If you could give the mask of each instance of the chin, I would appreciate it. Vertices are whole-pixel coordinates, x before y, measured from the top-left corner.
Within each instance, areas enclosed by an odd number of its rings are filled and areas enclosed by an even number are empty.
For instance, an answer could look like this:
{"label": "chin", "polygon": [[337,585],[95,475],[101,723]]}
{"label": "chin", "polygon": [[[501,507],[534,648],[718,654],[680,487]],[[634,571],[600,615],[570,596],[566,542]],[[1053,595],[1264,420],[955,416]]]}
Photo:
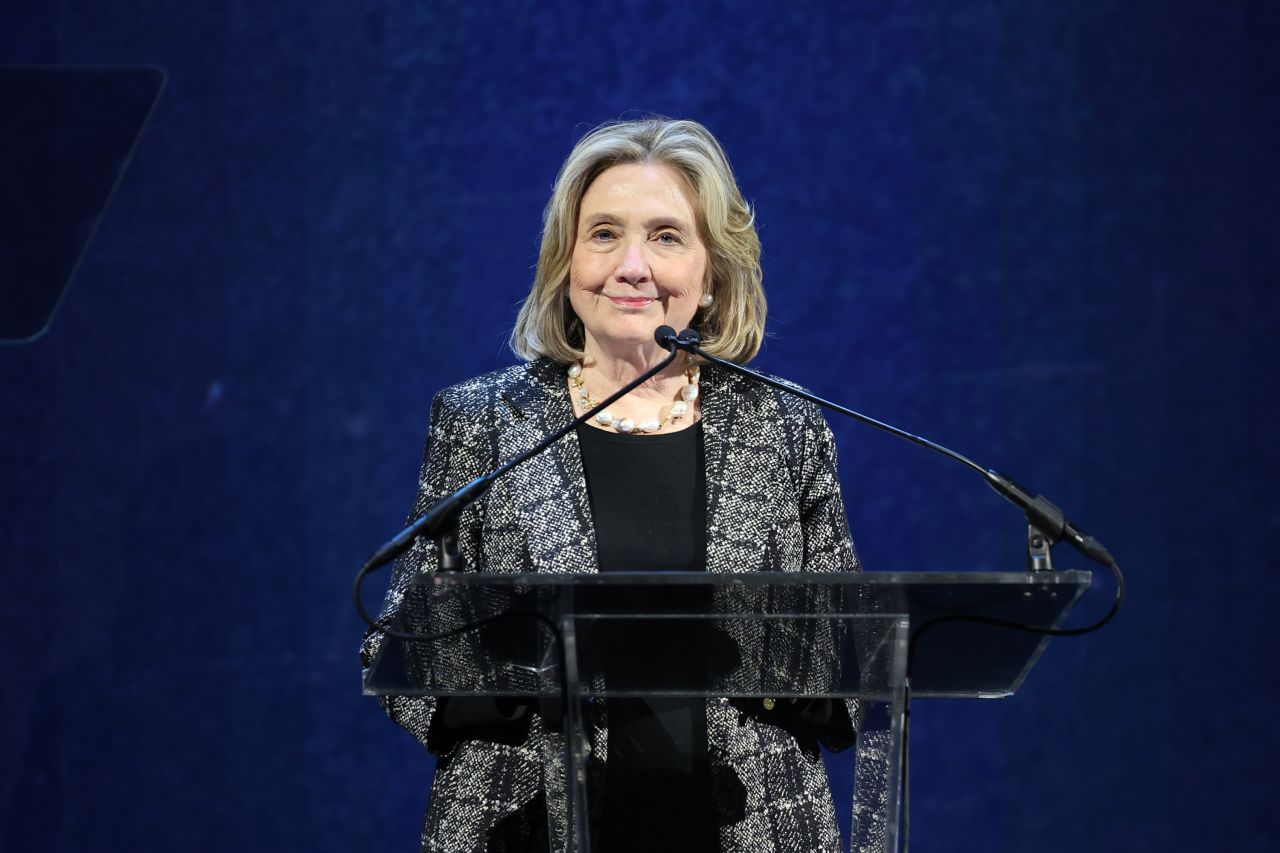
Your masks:
{"label": "chin", "polygon": [[613,333],[615,337],[623,338],[652,337],[654,329],[669,322],[658,313],[638,315],[626,318],[621,322],[616,323],[609,331]]}
{"label": "chin", "polygon": [[659,327],[670,322],[658,317],[602,331],[595,336],[602,346],[613,347],[629,348],[639,345],[654,344],[654,331]]}

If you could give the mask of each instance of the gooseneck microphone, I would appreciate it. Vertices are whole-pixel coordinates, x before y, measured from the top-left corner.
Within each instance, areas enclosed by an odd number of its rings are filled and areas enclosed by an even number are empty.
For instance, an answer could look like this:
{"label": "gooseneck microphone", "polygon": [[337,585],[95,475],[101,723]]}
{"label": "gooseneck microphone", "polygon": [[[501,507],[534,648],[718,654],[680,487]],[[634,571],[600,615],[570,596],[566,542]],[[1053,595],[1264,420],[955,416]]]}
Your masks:
{"label": "gooseneck microphone", "polygon": [[782,381],[710,354],[701,348],[700,334],[692,328],[683,330],[676,338],[676,346],[721,367],[809,401],[885,432],[919,445],[956,461],[979,473],[992,488],[1019,508],[1026,516],[1029,524],[1046,537],[1049,545],[1064,540],[1091,559],[1107,566],[1114,566],[1114,560],[1102,544],[1066,519],[1057,507],[1041,495],[1034,496],[1007,477],[941,445],[817,396],[791,383]]}
{"label": "gooseneck microphone", "polygon": [[489,473],[475,479],[433,504],[426,512],[381,546],[367,559],[355,578],[353,596],[357,611],[370,626],[392,633],[376,623],[364,607],[360,594],[360,587],[367,574],[407,551],[416,539],[425,536],[437,540],[440,556],[440,569],[454,571],[463,567],[457,549],[457,525],[460,514],[467,506],[484,495],[497,479],[547,448],[670,365],[678,355],[678,337],[672,327],[664,325],[656,329],[654,335],[655,342],[668,352],[667,356],[596,406],[552,434],[533,448],[512,458]]}

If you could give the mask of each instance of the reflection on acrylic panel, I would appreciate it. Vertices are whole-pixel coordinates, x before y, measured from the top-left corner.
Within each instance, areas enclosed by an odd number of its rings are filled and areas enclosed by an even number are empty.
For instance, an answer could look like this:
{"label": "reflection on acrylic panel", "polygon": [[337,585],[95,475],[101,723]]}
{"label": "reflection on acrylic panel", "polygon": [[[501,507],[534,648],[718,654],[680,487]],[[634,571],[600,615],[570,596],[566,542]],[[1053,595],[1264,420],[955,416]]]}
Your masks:
{"label": "reflection on acrylic panel", "polygon": [[127,166],[164,84],[164,72],[155,68],[21,67],[0,69],[0,121],[6,129],[0,136],[0,172],[5,188],[0,205],[0,229],[7,237],[0,245],[0,343],[23,343],[37,339],[49,328],[76,269]]}

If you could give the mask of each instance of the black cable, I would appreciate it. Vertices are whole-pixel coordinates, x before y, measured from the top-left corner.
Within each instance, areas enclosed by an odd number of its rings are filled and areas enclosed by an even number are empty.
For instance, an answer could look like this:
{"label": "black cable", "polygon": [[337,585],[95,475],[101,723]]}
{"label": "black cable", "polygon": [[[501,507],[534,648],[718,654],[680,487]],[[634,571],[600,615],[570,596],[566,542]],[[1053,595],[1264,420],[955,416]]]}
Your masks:
{"label": "black cable", "polygon": [[[435,634],[419,634],[402,632],[372,618],[364,607],[359,593],[364,577],[375,567],[365,564],[357,574],[355,584],[355,602],[359,614],[369,627],[385,636],[410,642],[432,642],[460,635],[507,619],[527,618],[544,624],[553,635],[559,669],[559,680],[558,691],[562,704],[569,701],[566,654],[561,629],[551,618],[537,611],[506,612],[465,624],[459,627]],[[387,619],[392,618],[394,614],[388,614]]]}
{"label": "black cable", "polygon": [[1071,636],[1080,636],[1097,630],[1109,623],[1117,614],[1123,602],[1125,591],[1124,578],[1117,564],[1113,561],[1107,565],[1112,571],[1116,581],[1116,592],[1110,608],[1106,614],[1096,621],[1088,625],[1075,628],[1060,628],[1044,627],[997,618],[973,614],[951,614],[935,617],[926,621],[913,633],[908,645],[907,672],[910,678],[915,645],[928,629],[936,625],[951,622],[962,622],[991,625],[1041,635],[1066,637]]}
{"label": "black cable", "polygon": [[1124,600],[1125,587],[1123,575],[1117,563],[1113,560],[1108,564],[1116,580],[1116,591],[1111,607],[1105,615],[1091,624],[1075,628],[1048,628],[1002,619],[974,614],[950,614],[927,620],[911,636],[908,643],[904,697],[902,743],[900,774],[900,798],[902,813],[902,833],[900,848],[904,853],[908,853],[910,823],[908,773],[908,755],[910,712],[910,685],[916,645],[927,630],[939,624],[959,622],[988,625],[1040,635],[1068,637],[1081,636],[1098,630],[1114,619]]}
{"label": "black cable", "polygon": [[904,697],[902,721],[902,739],[900,776],[901,780],[900,799],[900,805],[902,813],[902,836],[900,846],[903,853],[908,853],[910,822],[909,787],[908,782],[909,760],[910,700],[910,684],[909,676],[904,686]]}

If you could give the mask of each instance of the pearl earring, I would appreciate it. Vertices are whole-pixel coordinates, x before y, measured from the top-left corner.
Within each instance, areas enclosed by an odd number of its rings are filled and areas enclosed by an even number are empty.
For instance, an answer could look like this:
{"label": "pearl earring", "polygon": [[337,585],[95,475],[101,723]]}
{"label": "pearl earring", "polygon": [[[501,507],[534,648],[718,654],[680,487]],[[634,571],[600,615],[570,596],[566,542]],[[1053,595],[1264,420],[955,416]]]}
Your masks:
{"label": "pearl earring", "polygon": [[699,301],[700,307],[705,308],[709,307],[713,301],[713,297],[710,292],[706,292],[701,297]]}

